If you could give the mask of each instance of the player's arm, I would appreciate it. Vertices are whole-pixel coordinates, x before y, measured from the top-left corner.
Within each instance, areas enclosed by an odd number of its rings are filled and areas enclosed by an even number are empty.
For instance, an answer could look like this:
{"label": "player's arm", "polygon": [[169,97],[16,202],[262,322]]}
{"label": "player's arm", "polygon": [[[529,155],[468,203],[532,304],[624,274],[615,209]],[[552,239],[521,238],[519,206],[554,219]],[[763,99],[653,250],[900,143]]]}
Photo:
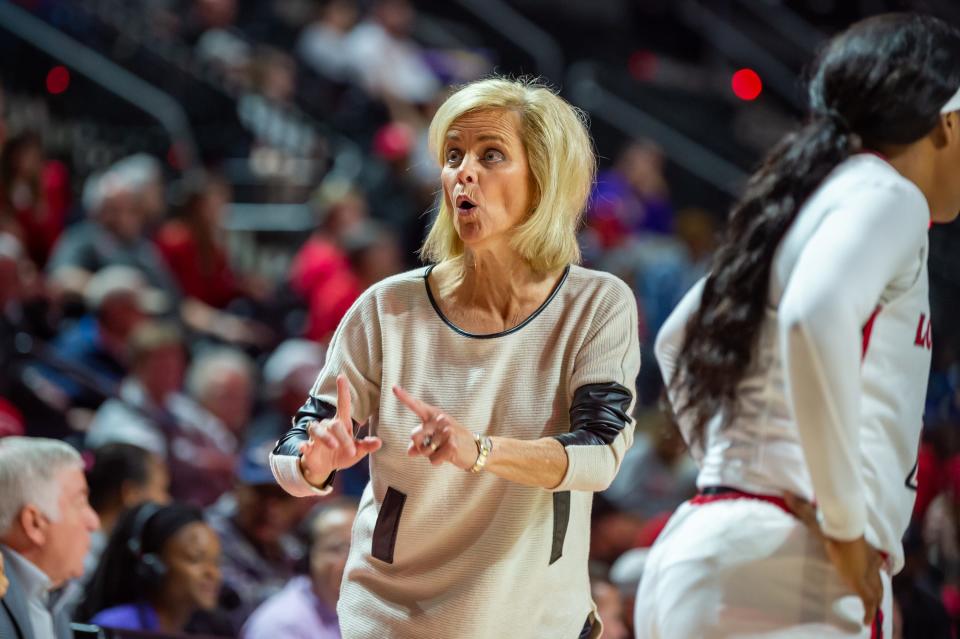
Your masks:
{"label": "player's arm", "polygon": [[[667,390],[667,395],[675,413],[679,402],[676,392],[672,387],[672,382],[677,369],[677,363],[686,333],[687,324],[700,305],[706,277],[698,280],[684,296],[668,317],[657,334],[654,346],[655,357]],[[684,418],[680,417],[677,422],[681,432],[688,441],[687,435],[689,431]],[[697,446],[691,451],[695,459],[700,459],[700,453]]]}
{"label": "player's arm", "polygon": [[917,257],[927,226],[928,208],[920,192],[903,187],[879,185],[872,190],[858,191],[856,199],[828,214],[803,249],[792,272],[779,307],[779,333],[785,364],[787,390],[822,519],[821,528],[828,537],[840,540],[855,540],[864,534],[866,511],[861,466],[859,410],[861,387],[862,328],[875,309],[887,284]]}

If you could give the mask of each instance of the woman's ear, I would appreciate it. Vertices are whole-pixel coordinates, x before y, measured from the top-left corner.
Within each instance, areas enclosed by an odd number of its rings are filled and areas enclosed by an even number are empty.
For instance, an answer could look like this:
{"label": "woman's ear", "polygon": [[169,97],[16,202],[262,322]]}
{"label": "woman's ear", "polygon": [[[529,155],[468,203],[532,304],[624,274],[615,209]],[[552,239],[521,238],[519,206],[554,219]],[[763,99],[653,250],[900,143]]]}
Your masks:
{"label": "woman's ear", "polygon": [[935,148],[940,149],[950,146],[960,145],[960,112],[952,111],[941,115],[938,124],[931,133]]}

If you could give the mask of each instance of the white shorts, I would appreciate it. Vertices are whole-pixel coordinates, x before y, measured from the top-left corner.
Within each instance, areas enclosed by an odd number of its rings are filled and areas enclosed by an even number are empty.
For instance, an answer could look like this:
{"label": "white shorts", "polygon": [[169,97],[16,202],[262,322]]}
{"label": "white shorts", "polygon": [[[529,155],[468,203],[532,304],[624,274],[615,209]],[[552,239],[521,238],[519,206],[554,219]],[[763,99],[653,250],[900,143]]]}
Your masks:
{"label": "white shorts", "polygon": [[754,499],[745,498],[695,505],[688,503],[681,505],[665,527],[647,559],[636,601],[635,624],[637,639],[710,639],[714,638],[789,639],[868,639],[892,637],[892,596],[889,574],[881,572],[884,591],[881,609],[883,622],[874,628],[862,626],[863,603],[843,582],[827,558],[822,544],[794,517],[773,504]]}

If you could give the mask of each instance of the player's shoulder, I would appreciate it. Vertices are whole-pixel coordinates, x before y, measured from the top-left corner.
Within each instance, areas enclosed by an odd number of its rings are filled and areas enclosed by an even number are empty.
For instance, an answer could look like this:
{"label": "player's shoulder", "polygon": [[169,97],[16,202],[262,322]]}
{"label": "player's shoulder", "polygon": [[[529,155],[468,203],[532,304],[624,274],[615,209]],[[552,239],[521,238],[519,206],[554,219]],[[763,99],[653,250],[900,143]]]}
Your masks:
{"label": "player's shoulder", "polygon": [[902,175],[889,163],[878,155],[870,153],[861,153],[853,156],[839,166],[830,180],[831,191],[838,204],[873,207],[901,216],[907,216],[925,229],[930,217],[929,207],[926,198],[917,185]]}

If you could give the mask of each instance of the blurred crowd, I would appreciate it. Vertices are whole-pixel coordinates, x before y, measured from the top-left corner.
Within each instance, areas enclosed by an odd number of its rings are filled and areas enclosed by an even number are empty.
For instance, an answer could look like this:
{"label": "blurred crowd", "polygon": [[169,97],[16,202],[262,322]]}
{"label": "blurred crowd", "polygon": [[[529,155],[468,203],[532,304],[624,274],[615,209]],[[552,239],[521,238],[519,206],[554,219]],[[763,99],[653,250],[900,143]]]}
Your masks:
{"label": "blurred crowd", "polygon": [[[49,574],[53,615],[115,627],[218,636],[338,638],[336,604],[357,500],[368,479],[363,466],[338,474],[333,497],[294,499],[274,484],[267,455],[304,401],[324,361],[325,348],[344,313],[368,285],[419,264],[416,252],[428,224],[440,172],[425,147],[425,128],[447,85],[487,73],[491,64],[481,51],[425,49],[410,37],[416,11],[407,0],[257,3],[241,17],[233,0],[167,0],[149,8],[162,36],[189,43],[193,55],[251,95],[265,96],[270,105],[290,103],[321,116],[362,144],[365,162],[356,180],[321,178],[308,199],[314,229],[300,237],[281,278],[241,269],[230,248],[228,224],[237,186],[213,158],[202,171],[176,172],[166,159],[138,152],[83,173],[62,158],[48,157],[43,131],[0,124],[0,438],[0,460],[42,465],[47,440],[61,440],[80,453],[93,514],[66,522],[51,535],[30,536],[28,520],[13,511],[25,496],[0,494],[0,547],[41,566],[53,562],[78,566],[70,581]],[[633,601],[646,553],[674,508],[694,494],[696,470],[664,403],[651,343],[658,329],[688,287],[706,272],[721,218],[715,211],[673,208],[663,152],[649,140],[632,140],[600,172],[581,234],[585,265],[615,273],[630,285],[639,301],[643,363],[638,385],[636,440],[612,486],[595,499],[591,543],[591,581],[607,638],[631,637]],[[960,623],[960,364],[954,351],[940,345],[931,383],[914,525],[907,537],[908,566],[894,582],[901,637],[954,637]],[[240,151],[253,162],[269,137],[264,133]],[[7,559],[5,572],[22,578],[23,566]]]}

